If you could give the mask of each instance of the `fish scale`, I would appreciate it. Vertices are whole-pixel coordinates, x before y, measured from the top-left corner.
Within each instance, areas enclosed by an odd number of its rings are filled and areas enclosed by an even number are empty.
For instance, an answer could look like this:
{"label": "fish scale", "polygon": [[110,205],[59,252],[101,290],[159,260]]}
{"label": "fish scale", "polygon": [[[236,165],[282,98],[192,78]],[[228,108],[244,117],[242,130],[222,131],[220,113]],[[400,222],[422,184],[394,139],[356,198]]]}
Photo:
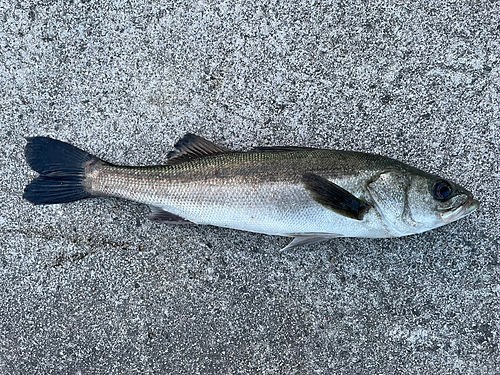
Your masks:
{"label": "fish scale", "polygon": [[[94,195],[119,197],[158,207],[198,224],[207,224],[262,233],[280,235],[292,235],[306,233],[317,233],[346,236],[345,230],[352,220],[325,209],[313,200],[300,181],[300,176],[307,171],[319,172],[329,170],[331,179],[338,185],[360,186],[365,176],[360,172],[335,179],[331,176],[340,176],[342,168],[338,166],[334,169],[332,163],[335,159],[335,151],[312,151],[233,153],[207,157],[176,165],[144,167],[134,169],[104,165],[95,166],[88,176],[89,192]],[[366,225],[370,220],[380,219],[377,214],[365,219],[362,226],[353,234],[368,236]],[[382,233],[378,229],[371,235],[387,237],[387,233]],[[296,173],[280,173],[275,171],[289,171],[293,165]],[[353,158],[357,157],[357,153],[352,153]]]}

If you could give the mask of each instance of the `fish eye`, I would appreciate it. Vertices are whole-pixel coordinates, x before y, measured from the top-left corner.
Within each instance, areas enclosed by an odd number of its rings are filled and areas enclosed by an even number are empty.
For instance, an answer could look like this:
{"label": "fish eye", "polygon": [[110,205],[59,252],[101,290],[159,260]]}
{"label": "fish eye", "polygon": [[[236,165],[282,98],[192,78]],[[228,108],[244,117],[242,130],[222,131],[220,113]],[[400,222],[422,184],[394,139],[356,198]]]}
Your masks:
{"label": "fish eye", "polygon": [[444,180],[439,180],[434,183],[432,190],[434,199],[439,200],[444,202],[445,201],[449,200],[451,197],[453,192],[453,188],[450,183]]}

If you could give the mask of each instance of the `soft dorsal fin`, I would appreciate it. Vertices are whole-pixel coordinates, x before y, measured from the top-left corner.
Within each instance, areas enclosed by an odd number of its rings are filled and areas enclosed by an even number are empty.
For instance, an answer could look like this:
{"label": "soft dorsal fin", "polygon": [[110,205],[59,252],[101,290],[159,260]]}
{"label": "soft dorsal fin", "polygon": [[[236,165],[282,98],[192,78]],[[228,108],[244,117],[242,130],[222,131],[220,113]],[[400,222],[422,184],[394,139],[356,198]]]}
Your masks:
{"label": "soft dorsal fin", "polygon": [[313,199],[318,203],[332,210],[337,213],[346,217],[358,220],[362,220],[365,214],[371,207],[368,203],[356,197],[346,190],[326,179],[320,176],[313,174],[305,174],[302,178],[302,182]]}
{"label": "soft dorsal fin", "polygon": [[187,132],[175,145],[175,150],[169,153],[167,164],[171,165],[173,164],[177,164],[198,158],[206,156],[220,154],[230,152],[228,149],[218,146],[211,142],[199,136]]}
{"label": "soft dorsal fin", "polygon": [[255,147],[250,150],[252,152],[275,152],[294,151],[309,151],[320,150],[317,148],[308,147],[296,146],[261,146],[259,147]]}

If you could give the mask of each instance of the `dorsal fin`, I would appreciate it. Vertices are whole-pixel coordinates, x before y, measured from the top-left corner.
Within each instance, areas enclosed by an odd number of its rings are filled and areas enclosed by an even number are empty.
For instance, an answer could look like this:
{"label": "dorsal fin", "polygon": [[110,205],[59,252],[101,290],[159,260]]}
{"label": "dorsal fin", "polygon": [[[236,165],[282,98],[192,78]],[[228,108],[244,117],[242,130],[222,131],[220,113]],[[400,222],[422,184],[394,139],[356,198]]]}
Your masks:
{"label": "dorsal fin", "polygon": [[269,152],[288,151],[307,151],[320,150],[317,148],[308,147],[294,146],[262,146],[260,147],[255,147],[250,150],[252,152]]}
{"label": "dorsal fin", "polygon": [[219,146],[199,136],[187,132],[175,145],[175,150],[169,153],[167,163],[168,165],[177,164],[198,158],[206,156],[226,153],[231,151],[227,149]]}

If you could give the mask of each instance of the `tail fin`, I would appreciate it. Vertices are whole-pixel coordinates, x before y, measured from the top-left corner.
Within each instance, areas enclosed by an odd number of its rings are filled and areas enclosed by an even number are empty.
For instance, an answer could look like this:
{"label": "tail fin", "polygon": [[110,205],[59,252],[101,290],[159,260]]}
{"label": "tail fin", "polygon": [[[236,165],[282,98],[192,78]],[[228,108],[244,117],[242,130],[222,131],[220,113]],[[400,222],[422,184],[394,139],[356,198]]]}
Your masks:
{"label": "tail fin", "polygon": [[26,138],[28,142],[25,149],[25,157],[30,167],[41,175],[34,179],[25,189],[23,197],[32,203],[37,204],[47,204],[64,203],[86,198],[92,195],[85,190],[83,182],[85,178],[85,168],[89,161],[98,161],[99,159],[67,143],[56,140],[46,137],[36,137],[32,138]]}

